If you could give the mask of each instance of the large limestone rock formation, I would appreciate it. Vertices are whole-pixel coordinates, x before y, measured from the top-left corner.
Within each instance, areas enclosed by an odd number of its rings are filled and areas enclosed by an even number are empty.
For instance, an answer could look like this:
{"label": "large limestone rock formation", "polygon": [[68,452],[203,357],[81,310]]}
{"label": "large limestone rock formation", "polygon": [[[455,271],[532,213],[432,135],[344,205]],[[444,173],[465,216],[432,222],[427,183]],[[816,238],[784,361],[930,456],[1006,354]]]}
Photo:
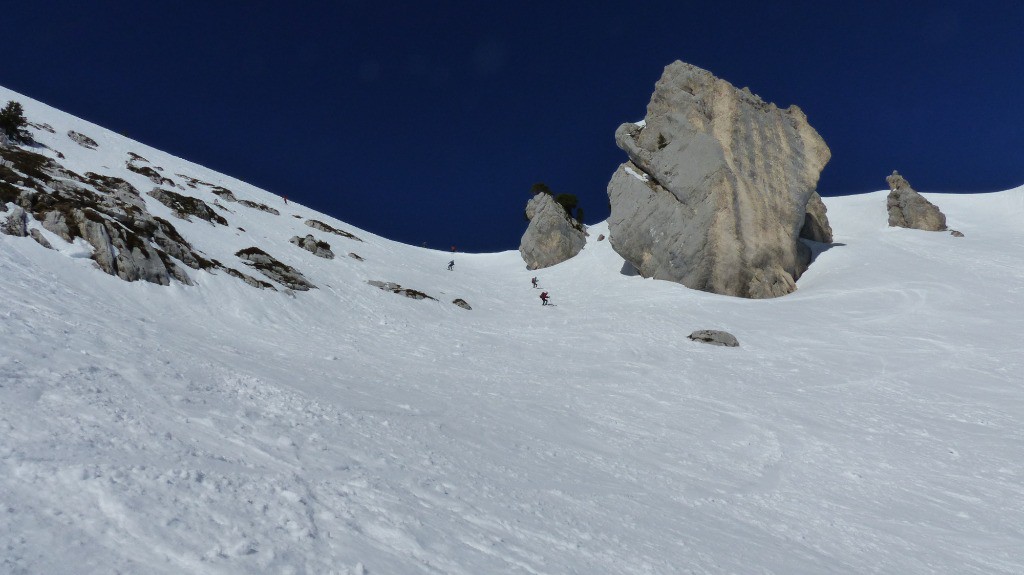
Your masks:
{"label": "large limestone rock formation", "polygon": [[909,228],[931,231],[946,231],[946,218],[939,208],[927,200],[911,187],[907,180],[894,170],[892,174],[886,178],[891,190],[887,197],[888,219],[889,226]]}
{"label": "large limestone rock formation", "polygon": [[675,281],[695,289],[742,297],[763,298],[780,296],[796,290],[795,281],[809,263],[810,251],[798,238],[821,171],[831,153],[797,106],[782,109],[699,68],[678,61],[668,66],[656,85],[644,122],[623,124],[616,132],[616,142],[630,158],[618,168],[607,187],[611,204],[610,238],[613,248],[645,277]]}
{"label": "large limestone rock formation", "polygon": [[529,270],[549,267],[572,258],[582,250],[586,242],[586,236],[583,226],[567,215],[564,209],[548,193],[537,193],[528,203],[525,213],[530,222],[522,238],[519,250]]}

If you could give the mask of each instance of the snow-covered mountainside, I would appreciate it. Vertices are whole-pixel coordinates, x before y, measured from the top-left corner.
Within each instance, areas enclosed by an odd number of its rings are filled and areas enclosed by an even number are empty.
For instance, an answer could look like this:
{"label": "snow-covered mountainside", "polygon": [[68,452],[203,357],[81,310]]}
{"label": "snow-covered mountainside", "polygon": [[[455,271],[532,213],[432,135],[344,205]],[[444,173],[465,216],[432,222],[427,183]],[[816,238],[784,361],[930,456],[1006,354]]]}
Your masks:
{"label": "snow-covered mountainside", "polygon": [[[52,250],[27,237],[0,236],[0,573],[455,573],[902,573],[1024,573],[1024,310],[1024,188],[986,195],[929,195],[963,237],[888,227],[884,192],[825,199],[836,240],[800,280],[798,292],[773,300],[743,300],[621,274],[622,263],[595,225],[581,254],[541,273],[527,271],[518,253],[457,254],[452,272],[449,253],[402,245],[0,89],[0,102],[19,100],[32,123],[40,152],[75,173],[119,177],[135,187],[149,212],[169,222],[200,255],[275,286],[260,290],[218,268],[196,269],[177,261],[194,285],[123,281],[96,268],[90,245],[42,231]],[[133,153],[175,184],[167,189],[214,206],[216,186],[274,213],[222,200],[214,209],[228,224],[182,219],[148,192],[158,184],[127,168]],[[316,289],[292,293],[235,255],[256,247],[301,273]],[[703,328],[727,330],[740,340],[738,349],[703,345],[685,337]],[[320,258],[288,240],[310,234],[331,244],[335,259]],[[369,281],[398,283],[435,299],[413,299],[376,288]],[[529,280],[534,274],[557,306],[543,308]],[[345,230],[359,240],[312,229],[307,219]],[[69,130],[94,140],[94,149],[72,141]]]}

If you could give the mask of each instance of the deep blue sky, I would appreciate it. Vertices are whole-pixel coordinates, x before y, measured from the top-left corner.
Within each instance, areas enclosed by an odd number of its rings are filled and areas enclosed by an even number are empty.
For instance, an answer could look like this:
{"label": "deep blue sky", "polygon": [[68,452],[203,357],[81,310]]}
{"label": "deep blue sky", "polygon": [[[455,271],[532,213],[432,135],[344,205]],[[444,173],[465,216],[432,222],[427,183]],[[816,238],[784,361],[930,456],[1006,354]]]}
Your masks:
{"label": "deep blue sky", "polygon": [[0,9],[0,84],[138,140],[289,197],[362,228],[407,243],[474,251],[515,250],[526,225],[522,215],[531,184],[543,180],[555,191],[578,194],[589,224],[608,216],[606,183],[625,155],[614,145],[613,132],[621,122],[640,120],[663,67],[677,58],[694,64],[782,106],[798,104],[833,151],[818,188],[825,196],[884,189],[884,177],[898,168],[919,191],[992,191],[1024,184],[1024,1],[785,2],[747,1],[544,2],[426,1],[249,2],[220,0],[197,2],[100,2],[32,0]]}

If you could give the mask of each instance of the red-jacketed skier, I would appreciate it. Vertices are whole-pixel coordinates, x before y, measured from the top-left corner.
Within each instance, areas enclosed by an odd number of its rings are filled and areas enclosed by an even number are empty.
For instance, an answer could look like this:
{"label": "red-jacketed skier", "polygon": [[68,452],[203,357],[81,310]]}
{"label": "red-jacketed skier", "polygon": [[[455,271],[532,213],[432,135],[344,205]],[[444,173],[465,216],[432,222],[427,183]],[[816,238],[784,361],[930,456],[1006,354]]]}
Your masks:
{"label": "red-jacketed skier", "polygon": [[542,305],[546,306],[549,305],[548,301],[549,297],[548,292],[544,291],[539,296],[542,301]]}

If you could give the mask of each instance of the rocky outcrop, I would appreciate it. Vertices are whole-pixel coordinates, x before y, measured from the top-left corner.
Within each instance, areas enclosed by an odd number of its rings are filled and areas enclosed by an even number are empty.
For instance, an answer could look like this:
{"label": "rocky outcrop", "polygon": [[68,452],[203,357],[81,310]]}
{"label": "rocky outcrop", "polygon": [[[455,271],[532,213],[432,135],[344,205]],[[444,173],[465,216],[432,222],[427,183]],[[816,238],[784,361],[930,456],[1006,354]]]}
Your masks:
{"label": "rocky outcrop", "polygon": [[202,200],[159,188],[155,188],[147,194],[165,206],[171,209],[174,216],[190,222],[190,216],[194,216],[213,224],[228,225],[227,220],[218,214]]}
{"label": "rocky outcrop", "polygon": [[212,193],[225,200],[229,202],[236,202],[238,201],[233,192],[225,188],[218,186],[216,186],[211,189],[211,193]]}
{"label": "rocky outcrop", "polygon": [[425,299],[436,300],[436,299],[420,291],[410,288],[404,288],[399,284],[392,282],[386,282],[375,280],[368,280],[368,284],[382,290],[405,296],[412,299],[421,300]]}
{"label": "rocky outcrop", "polygon": [[527,269],[533,270],[549,267],[570,259],[581,251],[586,243],[586,235],[582,225],[572,219],[550,194],[542,192],[536,194],[527,204],[525,214],[530,222],[522,238],[519,250],[527,265]]}
{"label": "rocky outcrop", "polygon": [[827,216],[827,208],[818,193],[814,192],[808,201],[804,220],[800,234],[800,238],[822,243],[832,243],[833,239],[832,231]]}
{"label": "rocky outcrop", "polygon": [[238,251],[235,255],[240,258],[248,265],[252,267],[270,279],[296,291],[306,291],[317,287],[310,282],[297,270],[277,260],[262,250],[256,247],[251,247]]}
{"label": "rocky outcrop", "polygon": [[643,276],[679,282],[691,288],[722,294],[752,298],[778,297],[796,290],[795,282],[810,261],[810,250],[798,240],[820,173],[830,157],[829,149],[797,106],[782,109],[695,66],[676,61],[667,67],[656,85],[644,122],[623,124],[616,132],[616,142],[630,159],[618,168],[607,187],[612,210],[609,220],[610,240],[614,249]]}
{"label": "rocky outcrop", "polygon": [[128,281],[140,280],[165,285],[174,279],[190,286],[192,282],[185,270],[173,258],[194,269],[209,269],[216,266],[193,249],[168,222],[150,214],[137,190],[122,179],[89,172],[82,176],[66,170],[54,161],[36,153],[20,149],[4,150],[4,157],[11,165],[0,170],[0,191],[46,229],[70,243],[79,237],[93,247],[92,258],[102,271]]}
{"label": "rocky outcrop", "polygon": [[249,275],[243,273],[233,268],[225,267],[221,267],[221,269],[231,276],[239,279],[251,286],[261,289],[269,289],[273,291],[277,291],[273,284],[255,278]]}
{"label": "rocky outcrop", "polygon": [[713,345],[732,347],[738,347],[740,342],[731,334],[725,331],[713,330],[697,330],[689,335],[688,339],[702,343]]}
{"label": "rocky outcrop", "polygon": [[54,249],[50,243],[43,235],[38,229],[33,228],[29,230],[29,237],[30,237],[43,247],[47,249]]}
{"label": "rocky outcrop", "polygon": [[465,300],[461,298],[456,299],[451,302],[457,306],[467,310],[472,310],[471,306]]}
{"label": "rocky outcrop", "polygon": [[96,141],[81,133],[74,131],[68,131],[67,136],[73,141],[83,147],[93,150],[97,149],[98,145]]}
{"label": "rocky outcrop", "polygon": [[140,156],[133,154],[126,166],[128,170],[141,175],[145,177],[158,186],[163,185],[174,187],[175,185],[174,181],[161,175],[158,170],[148,166],[139,164],[147,161]]}
{"label": "rocky outcrop", "polygon": [[362,242],[362,240],[356,236],[344,230],[336,228],[318,220],[309,219],[305,223],[306,225],[314,229],[330,233],[358,241]]}
{"label": "rocky outcrop", "polygon": [[318,257],[329,259],[334,259],[334,254],[329,243],[316,239],[313,235],[309,234],[302,238],[298,236],[293,237],[288,241],[310,252]]}
{"label": "rocky outcrop", "polygon": [[19,206],[15,206],[6,217],[0,221],[0,233],[20,237],[25,237],[28,235],[27,220],[27,214],[23,208]]}
{"label": "rocky outcrop", "polygon": [[269,213],[273,215],[280,215],[279,211],[264,204],[248,200],[238,200],[238,203],[247,207],[248,207]]}
{"label": "rocky outcrop", "polygon": [[943,231],[947,229],[945,216],[937,207],[922,196],[910,186],[909,182],[894,170],[892,174],[885,179],[891,190],[887,197],[888,221],[889,226],[909,228],[930,231]]}

